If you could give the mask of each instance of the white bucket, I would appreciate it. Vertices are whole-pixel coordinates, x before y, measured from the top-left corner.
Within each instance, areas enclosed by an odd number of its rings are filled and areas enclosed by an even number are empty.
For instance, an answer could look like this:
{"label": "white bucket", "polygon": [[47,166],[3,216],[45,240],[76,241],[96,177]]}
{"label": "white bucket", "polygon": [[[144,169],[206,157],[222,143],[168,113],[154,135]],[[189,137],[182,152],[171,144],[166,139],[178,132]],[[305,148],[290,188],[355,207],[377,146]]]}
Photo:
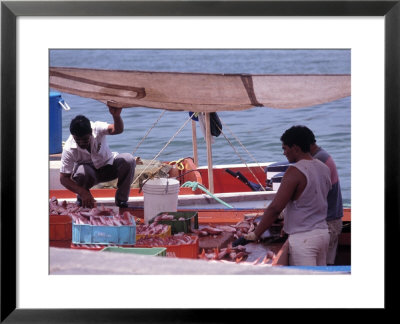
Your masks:
{"label": "white bucket", "polygon": [[180,186],[179,180],[174,179],[160,178],[158,179],[153,179],[149,180],[145,183],[143,187],[144,201],[144,218],[145,224],[148,224],[149,220],[156,216],[158,214],[162,212],[176,212],[178,204],[178,197]]}

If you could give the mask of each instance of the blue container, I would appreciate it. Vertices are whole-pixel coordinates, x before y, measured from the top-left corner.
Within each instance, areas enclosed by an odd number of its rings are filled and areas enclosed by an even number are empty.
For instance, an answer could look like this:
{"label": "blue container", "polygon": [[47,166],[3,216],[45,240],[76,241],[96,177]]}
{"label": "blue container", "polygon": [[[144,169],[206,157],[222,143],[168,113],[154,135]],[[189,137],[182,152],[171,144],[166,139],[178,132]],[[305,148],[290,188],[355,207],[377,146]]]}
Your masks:
{"label": "blue container", "polygon": [[60,93],[56,92],[50,92],[49,101],[49,154],[57,154],[62,152],[62,108],[60,104],[63,100]]}
{"label": "blue container", "polygon": [[132,245],[136,243],[136,225],[110,226],[103,226],[80,224],[72,224],[72,243],[77,244],[111,244]]}

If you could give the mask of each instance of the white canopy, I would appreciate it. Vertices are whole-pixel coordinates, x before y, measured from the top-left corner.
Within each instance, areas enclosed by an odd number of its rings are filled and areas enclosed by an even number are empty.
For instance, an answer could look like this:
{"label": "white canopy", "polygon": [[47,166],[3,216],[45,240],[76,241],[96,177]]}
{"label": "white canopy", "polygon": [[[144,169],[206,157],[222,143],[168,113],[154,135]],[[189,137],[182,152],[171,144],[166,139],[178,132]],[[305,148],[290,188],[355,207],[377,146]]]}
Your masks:
{"label": "white canopy", "polygon": [[145,107],[179,111],[208,112],[248,109],[257,106],[261,106],[281,109],[307,107],[340,99],[351,95],[351,75],[265,75],[231,74],[184,73],[168,72],[153,72],[54,67],[50,67],[50,87],[59,91],[98,100],[105,103],[110,100],[118,102],[123,108],[134,107]]}

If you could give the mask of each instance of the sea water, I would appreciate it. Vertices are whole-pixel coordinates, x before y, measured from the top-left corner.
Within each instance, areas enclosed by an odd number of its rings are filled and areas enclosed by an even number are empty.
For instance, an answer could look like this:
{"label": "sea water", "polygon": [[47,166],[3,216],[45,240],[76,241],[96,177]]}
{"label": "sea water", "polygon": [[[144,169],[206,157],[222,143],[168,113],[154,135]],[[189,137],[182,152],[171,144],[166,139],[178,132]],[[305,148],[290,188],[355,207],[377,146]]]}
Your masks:
{"label": "sea water", "polygon": [[[351,50],[203,50],[99,50],[50,50],[50,66],[149,71],[222,73],[278,74],[351,74]],[[222,135],[213,138],[212,154],[214,164],[269,162],[287,161],[282,152],[280,138],[284,131],[294,125],[306,125],[314,132],[318,144],[328,151],[335,161],[338,171],[345,205],[351,205],[351,96],[330,103],[298,109],[274,109],[266,107],[260,107],[242,111],[231,111],[217,112],[223,124],[223,131],[228,140]],[[190,121],[186,126],[174,139],[161,154],[160,151],[188,119],[188,112],[165,112],[158,123],[153,126],[163,111],[149,108],[123,109],[122,116],[125,127],[123,134],[107,137],[108,142],[112,151],[133,153],[143,159],[151,160],[158,154],[157,161],[175,160],[192,155],[192,131]],[[103,102],[63,93],[61,94],[72,110],[62,112],[62,138],[64,142],[69,137],[69,124],[74,115],[83,114],[91,120],[106,121],[112,123],[112,118]],[[199,165],[207,165],[207,158],[205,140],[199,126],[197,129]],[[150,128],[153,128],[139,147],[137,147]],[[241,144],[247,149],[242,149]]]}

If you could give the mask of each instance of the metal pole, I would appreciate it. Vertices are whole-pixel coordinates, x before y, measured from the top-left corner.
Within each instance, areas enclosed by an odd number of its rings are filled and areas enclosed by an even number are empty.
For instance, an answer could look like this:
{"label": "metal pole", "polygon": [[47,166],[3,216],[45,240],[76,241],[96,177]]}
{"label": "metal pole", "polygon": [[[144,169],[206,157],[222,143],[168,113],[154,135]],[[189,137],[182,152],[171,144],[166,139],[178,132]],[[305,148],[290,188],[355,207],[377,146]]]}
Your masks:
{"label": "metal pole", "polygon": [[198,166],[198,155],[197,142],[196,127],[196,123],[193,119],[192,121],[192,134],[193,152],[194,164],[196,165],[196,169]]}
{"label": "metal pole", "polygon": [[210,113],[205,113],[206,133],[207,156],[208,170],[208,174],[209,192],[214,193],[213,171],[212,154],[211,139],[210,118]]}

